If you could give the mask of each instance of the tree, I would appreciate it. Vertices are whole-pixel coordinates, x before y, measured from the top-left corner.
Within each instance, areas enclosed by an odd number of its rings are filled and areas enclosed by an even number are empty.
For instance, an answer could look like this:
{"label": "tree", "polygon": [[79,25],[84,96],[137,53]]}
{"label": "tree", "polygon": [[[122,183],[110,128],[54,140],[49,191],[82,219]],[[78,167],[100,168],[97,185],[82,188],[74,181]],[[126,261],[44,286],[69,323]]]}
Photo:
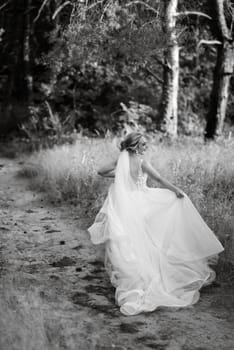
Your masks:
{"label": "tree", "polygon": [[233,9],[229,0],[215,0],[214,17],[213,23],[211,25],[211,29],[218,40],[216,65],[215,66],[213,77],[213,85],[210,98],[210,107],[207,116],[207,122],[205,132],[205,139],[211,139],[222,134],[226,111],[229,93],[230,78],[233,73],[234,65],[234,39],[233,34],[234,14]]}
{"label": "tree", "polygon": [[178,0],[164,0],[164,29],[167,39],[167,46],[164,52],[164,61],[163,65],[164,69],[163,76],[163,84],[162,103],[161,107],[162,113],[162,129],[168,136],[175,137],[177,136],[177,131],[178,119],[177,114],[178,104],[179,74],[179,49],[176,30],[176,15],[178,3]]}
{"label": "tree", "polygon": [[[180,54],[179,56],[181,45],[186,46],[186,43],[179,43],[180,29],[181,28],[181,33],[189,25],[187,19],[183,24],[184,28],[182,30],[181,26],[181,22],[176,19],[191,16],[202,17],[210,19],[210,18],[207,14],[200,11],[188,10],[178,10],[179,0],[164,0],[164,6],[163,27],[167,41],[166,48],[164,51],[163,74],[163,87],[161,107],[161,128],[168,136],[173,138],[177,137],[178,121],[178,103],[179,81]],[[185,8],[188,4],[184,1],[181,6]],[[196,5],[192,3],[192,7]]]}

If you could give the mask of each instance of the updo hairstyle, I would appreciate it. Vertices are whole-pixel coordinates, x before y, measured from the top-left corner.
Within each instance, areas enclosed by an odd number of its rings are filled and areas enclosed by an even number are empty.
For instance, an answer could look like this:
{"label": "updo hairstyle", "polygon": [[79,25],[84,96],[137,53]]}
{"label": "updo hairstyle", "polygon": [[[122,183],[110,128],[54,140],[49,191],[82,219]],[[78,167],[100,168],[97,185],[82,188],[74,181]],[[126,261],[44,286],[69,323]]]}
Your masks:
{"label": "updo hairstyle", "polygon": [[139,132],[132,132],[126,136],[124,140],[120,143],[120,151],[126,150],[131,153],[136,153],[137,151],[138,146],[140,139],[144,136]]}

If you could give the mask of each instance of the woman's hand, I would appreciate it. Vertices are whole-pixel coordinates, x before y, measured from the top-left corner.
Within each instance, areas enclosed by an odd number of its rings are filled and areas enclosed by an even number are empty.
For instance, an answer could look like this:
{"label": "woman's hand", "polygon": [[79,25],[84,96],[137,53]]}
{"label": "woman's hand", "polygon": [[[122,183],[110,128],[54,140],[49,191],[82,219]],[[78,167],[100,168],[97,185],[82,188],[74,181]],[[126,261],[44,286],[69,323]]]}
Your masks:
{"label": "woman's hand", "polygon": [[180,190],[178,188],[175,192],[175,193],[177,197],[178,198],[183,198],[184,197],[184,193]]}
{"label": "woman's hand", "polygon": [[115,170],[112,170],[104,173],[102,172],[103,173],[98,172],[99,175],[103,177],[110,178],[114,178],[115,176]]}
{"label": "woman's hand", "polygon": [[152,178],[157,181],[161,184],[166,188],[172,191],[176,194],[177,198],[182,198],[185,196],[183,192],[178,188],[162,177],[154,168],[151,164],[145,161],[143,161],[142,164],[143,170]]}

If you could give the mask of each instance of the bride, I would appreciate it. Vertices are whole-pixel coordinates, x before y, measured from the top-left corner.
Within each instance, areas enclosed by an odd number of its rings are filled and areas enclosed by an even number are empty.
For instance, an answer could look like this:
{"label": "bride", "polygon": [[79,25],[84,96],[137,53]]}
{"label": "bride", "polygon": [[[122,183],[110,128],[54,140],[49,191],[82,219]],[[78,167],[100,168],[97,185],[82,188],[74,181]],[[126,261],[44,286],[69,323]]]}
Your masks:
{"label": "bride", "polygon": [[[105,243],[105,268],[110,277],[111,282],[116,289],[115,298],[121,312],[126,315],[135,315],[141,312],[154,311],[158,306],[177,307],[184,307],[196,303],[199,298],[199,291],[201,287],[210,283],[215,279],[215,273],[209,266],[209,260],[216,257],[224,248],[214,234],[206,224],[186,194],[178,188],[165,180],[143,156],[146,149],[146,141],[143,135],[137,132],[131,132],[121,143],[121,150],[118,160],[101,168],[98,173],[103,176],[114,177],[114,183],[110,186],[107,198],[88,231],[94,244]],[[146,185],[147,176],[160,183],[164,188],[151,188]]]}

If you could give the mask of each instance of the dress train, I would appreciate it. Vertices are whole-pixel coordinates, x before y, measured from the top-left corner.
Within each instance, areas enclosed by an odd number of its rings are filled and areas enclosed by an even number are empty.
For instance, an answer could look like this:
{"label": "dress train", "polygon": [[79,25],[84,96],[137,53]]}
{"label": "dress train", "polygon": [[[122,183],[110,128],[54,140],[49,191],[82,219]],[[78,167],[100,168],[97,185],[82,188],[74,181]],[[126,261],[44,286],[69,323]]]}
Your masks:
{"label": "dress train", "polygon": [[199,298],[199,288],[212,282],[215,278],[215,273],[209,266],[209,259],[222,252],[224,248],[202,218],[187,195],[180,200],[171,190],[156,188],[151,188],[146,185],[146,175],[141,171],[137,180],[133,180],[130,174],[128,151],[124,151],[119,155],[114,183],[110,186],[108,195],[93,224],[88,228],[93,244],[105,243],[105,257],[104,262],[106,270],[109,275],[111,282],[116,289],[115,298],[121,312],[126,315],[135,315],[142,312],[155,310],[158,306],[183,307],[196,303]]}

